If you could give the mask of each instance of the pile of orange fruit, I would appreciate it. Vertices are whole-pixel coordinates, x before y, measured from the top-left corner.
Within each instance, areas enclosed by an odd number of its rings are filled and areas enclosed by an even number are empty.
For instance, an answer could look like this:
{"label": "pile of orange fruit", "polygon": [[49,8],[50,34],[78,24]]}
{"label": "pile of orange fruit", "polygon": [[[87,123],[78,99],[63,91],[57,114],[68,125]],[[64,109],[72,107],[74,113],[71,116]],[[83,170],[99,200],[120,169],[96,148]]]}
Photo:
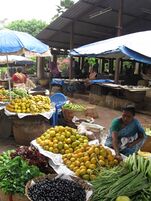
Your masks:
{"label": "pile of orange fruit", "polygon": [[65,127],[61,126],[56,126],[47,130],[46,132],[36,139],[36,141],[42,148],[46,150],[54,153],[67,154],[72,153],[79,148],[80,148],[88,144],[88,138],[85,136],[79,134],[76,129],[66,126]]}
{"label": "pile of orange fruit", "polygon": [[29,95],[29,96],[21,98],[17,98],[12,100],[11,101],[8,105],[7,103],[6,109],[11,112],[20,113],[30,113],[35,114],[42,113],[50,111],[51,105],[50,98],[46,96],[37,95],[35,96]]}
{"label": "pile of orange fruit", "polygon": [[47,130],[46,132],[36,139],[36,141],[43,149],[57,154],[58,153],[62,154],[63,161],[66,166],[71,170],[75,172],[76,176],[78,176],[84,179],[85,180],[91,180],[95,179],[97,174],[100,169],[100,167],[112,167],[118,164],[118,161],[112,153],[110,149],[106,148],[102,145],[89,145],[88,143],[88,139],[85,135],[80,135],[76,129],[66,126],[65,127],[61,126],[56,126]]}
{"label": "pile of orange fruit", "polygon": [[110,150],[106,148],[101,145],[87,145],[89,144],[85,145],[82,148],[78,149],[73,153],[65,154],[63,156],[63,160],[66,166],[70,169],[75,172],[76,175],[81,177],[86,180],[94,180],[97,174],[97,169],[99,169],[101,167],[113,167],[113,166],[118,164],[118,161],[114,156]]}

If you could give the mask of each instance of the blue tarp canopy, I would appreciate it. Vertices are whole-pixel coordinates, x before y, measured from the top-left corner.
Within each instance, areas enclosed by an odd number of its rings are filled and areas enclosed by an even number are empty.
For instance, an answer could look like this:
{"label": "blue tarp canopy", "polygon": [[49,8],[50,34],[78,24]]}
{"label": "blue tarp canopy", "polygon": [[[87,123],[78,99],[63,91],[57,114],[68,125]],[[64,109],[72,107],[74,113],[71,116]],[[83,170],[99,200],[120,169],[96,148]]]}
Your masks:
{"label": "blue tarp canopy", "polygon": [[126,35],[113,38],[93,43],[76,48],[70,51],[70,55],[75,56],[84,56],[114,58],[123,58],[127,59],[130,58],[140,62],[151,64],[151,31],[142,31],[144,32],[139,32]]}

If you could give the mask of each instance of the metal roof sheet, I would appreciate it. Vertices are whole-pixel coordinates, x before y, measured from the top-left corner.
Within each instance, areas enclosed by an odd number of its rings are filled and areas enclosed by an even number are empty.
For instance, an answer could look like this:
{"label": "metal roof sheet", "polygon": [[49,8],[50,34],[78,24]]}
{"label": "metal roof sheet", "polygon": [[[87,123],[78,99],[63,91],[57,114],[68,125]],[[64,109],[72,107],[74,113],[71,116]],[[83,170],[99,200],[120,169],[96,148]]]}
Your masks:
{"label": "metal roof sheet", "polygon": [[[113,37],[117,35],[118,14],[119,4],[119,0],[80,0],[49,25],[42,31],[37,35],[37,38],[44,42],[51,47],[58,48],[70,49],[70,45],[71,31],[72,23],[74,23],[74,48],[86,44]],[[123,25],[122,30],[123,34],[133,33],[139,31],[150,30],[151,26],[151,0],[123,0],[124,3],[123,8]]]}

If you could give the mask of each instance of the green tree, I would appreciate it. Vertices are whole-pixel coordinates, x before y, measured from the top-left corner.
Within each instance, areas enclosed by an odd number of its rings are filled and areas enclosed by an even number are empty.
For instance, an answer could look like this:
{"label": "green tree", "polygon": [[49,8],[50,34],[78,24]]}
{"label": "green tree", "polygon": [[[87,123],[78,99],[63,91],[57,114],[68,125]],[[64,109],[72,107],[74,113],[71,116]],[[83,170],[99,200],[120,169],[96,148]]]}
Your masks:
{"label": "green tree", "polygon": [[60,7],[63,9],[69,9],[74,3],[74,1],[70,0],[61,0],[60,3]]}
{"label": "green tree", "polygon": [[12,22],[5,26],[6,28],[17,31],[26,32],[32,35],[33,36],[35,36],[47,26],[46,22],[44,22],[40,20],[33,19],[28,21],[24,20],[17,20]]}
{"label": "green tree", "polygon": [[74,5],[74,1],[70,0],[60,0],[60,5],[57,6],[57,13],[52,19],[54,20],[58,17],[64,12],[68,9],[73,5]]}

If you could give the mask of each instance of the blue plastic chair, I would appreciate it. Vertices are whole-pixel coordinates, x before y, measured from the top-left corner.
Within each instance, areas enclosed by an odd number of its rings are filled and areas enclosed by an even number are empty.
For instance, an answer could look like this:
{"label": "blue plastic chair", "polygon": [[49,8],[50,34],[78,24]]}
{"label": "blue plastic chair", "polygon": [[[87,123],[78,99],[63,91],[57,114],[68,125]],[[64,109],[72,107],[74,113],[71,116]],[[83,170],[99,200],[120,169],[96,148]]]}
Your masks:
{"label": "blue plastic chair", "polygon": [[56,111],[54,115],[56,116],[54,117],[53,118],[53,126],[57,125],[58,123],[58,117],[61,111],[61,107],[66,103],[67,99],[67,97],[62,93],[56,93],[50,96],[50,98],[51,102],[55,104]]}

